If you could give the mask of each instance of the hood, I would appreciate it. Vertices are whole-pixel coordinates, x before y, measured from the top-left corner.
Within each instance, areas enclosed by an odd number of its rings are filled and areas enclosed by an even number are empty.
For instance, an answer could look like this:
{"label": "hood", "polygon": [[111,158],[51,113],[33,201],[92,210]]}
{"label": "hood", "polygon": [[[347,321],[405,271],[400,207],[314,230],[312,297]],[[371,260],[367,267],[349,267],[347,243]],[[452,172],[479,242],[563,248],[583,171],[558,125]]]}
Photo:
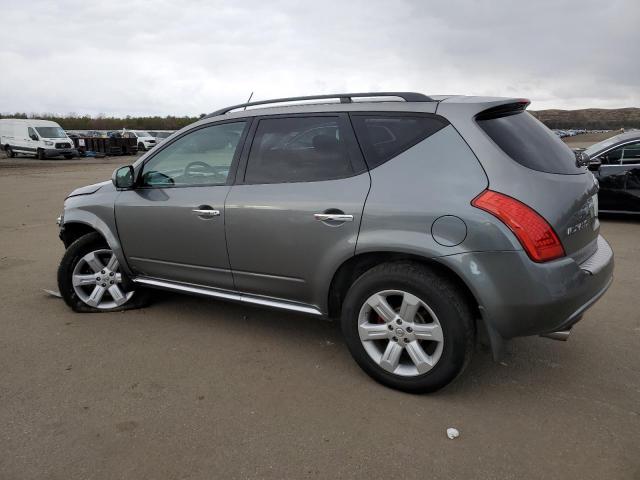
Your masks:
{"label": "hood", "polygon": [[67,198],[82,195],[87,195],[92,194],[96,192],[103,187],[113,183],[110,181],[106,181],[98,183],[78,188],[74,190],[69,194]]}

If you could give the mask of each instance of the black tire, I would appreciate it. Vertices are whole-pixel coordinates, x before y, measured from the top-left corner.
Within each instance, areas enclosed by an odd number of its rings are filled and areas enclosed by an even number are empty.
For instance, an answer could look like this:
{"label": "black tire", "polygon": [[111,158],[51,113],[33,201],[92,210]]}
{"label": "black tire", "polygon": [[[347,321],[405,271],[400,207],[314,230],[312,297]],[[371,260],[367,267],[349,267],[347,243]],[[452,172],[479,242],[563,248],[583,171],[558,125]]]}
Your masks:
{"label": "black tire", "polygon": [[[475,327],[473,311],[460,288],[447,278],[418,263],[408,262],[397,262],[381,264],[367,271],[352,284],[342,305],[341,322],[342,330],[348,347],[354,359],[367,374],[377,381],[392,388],[412,393],[433,392],[447,385],[460,375],[471,359],[475,342]],[[439,360],[427,373],[410,376],[400,376],[385,370],[372,359],[365,349],[358,333],[358,321],[360,310],[369,297],[384,290],[401,290],[416,296],[431,308],[437,317],[442,329],[444,339]]]}
{"label": "black tire", "polygon": [[15,153],[11,148],[11,147],[7,145],[5,148],[5,153],[8,159],[9,158],[13,158],[17,155]]}
{"label": "black tire", "polygon": [[145,152],[146,150],[146,149],[143,143],[139,143],[138,146],[138,151]]}
{"label": "black tire", "polygon": [[43,149],[38,149],[36,155],[37,159],[42,160],[44,160],[46,157]]}
{"label": "black tire", "polygon": [[74,159],[74,155],[64,155],[64,158],[68,160],[72,159],[73,157]]}
{"label": "black tire", "polygon": [[123,289],[127,292],[135,291],[134,295],[124,304],[111,309],[101,309],[90,306],[83,302],[74,289],[72,281],[72,277],[75,266],[86,254],[99,249],[110,249],[105,240],[97,233],[90,233],[79,238],[68,247],[63,256],[59,265],[57,277],[59,290],[66,304],[76,312],[89,313],[120,311],[144,307],[149,303],[149,294],[146,290],[137,288],[134,289],[132,283],[125,277],[122,285]]}

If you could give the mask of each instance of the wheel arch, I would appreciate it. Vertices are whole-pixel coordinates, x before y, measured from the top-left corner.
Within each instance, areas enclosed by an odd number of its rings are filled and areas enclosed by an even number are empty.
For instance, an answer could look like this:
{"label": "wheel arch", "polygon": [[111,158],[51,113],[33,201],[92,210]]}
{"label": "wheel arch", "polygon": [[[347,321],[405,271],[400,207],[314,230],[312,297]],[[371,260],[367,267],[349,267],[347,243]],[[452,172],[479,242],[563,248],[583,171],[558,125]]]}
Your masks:
{"label": "wheel arch", "polygon": [[74,242],[81,237],[90,233],[97,233],[104,238],[103,234],[91,226],[85,223],[79,222],[65,222],[62,230],[60,234],[61,239],[66,249]]}
{"label": "wheel arch", "polygon": [[371,268],[382,263],[391,262],[408,261],[420,264],[444,276],[458,287],[473,310],[476,321],[476,331],[480,340],[484,343],[489,344],[495,356],[496,352],[502,348],[487,331],[487,323],[483,316],[481,304],[464,280],[453,270],[448,266],[440,262],[435,258],[430,258],[403,252],[378,251],[361,253],[351,257],[340,265],[334,274],[330,284],[327,299],[327,313],[330,318],[339,318],[342,304],[350,285],[361,275]]}
{"label": "wheel arch", "polygon": [[86,234],[94,232],[102,236],[109,247],[116,256],[124,273],[128,275],[132,274],[125,257],[118,238],[114,228],[110,228],[104,221],[94,214],[85,210],[73,209],[65,212],[64,222],[61,228],[60,237],[66,248],[77,239]]}

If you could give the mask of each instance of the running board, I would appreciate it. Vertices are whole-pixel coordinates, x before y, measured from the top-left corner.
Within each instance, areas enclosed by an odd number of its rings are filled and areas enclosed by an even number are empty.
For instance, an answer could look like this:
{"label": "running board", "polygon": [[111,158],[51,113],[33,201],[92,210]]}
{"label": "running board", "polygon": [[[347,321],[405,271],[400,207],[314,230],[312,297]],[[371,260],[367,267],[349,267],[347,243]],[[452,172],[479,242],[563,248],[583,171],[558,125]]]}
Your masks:
{"label": "running board", "polygon": [[133,278],[134,283],[154,288],[164,289],[192,294],[257,305],[293,311],[300,313],[323,316],[322,312],[315,307],[297,304],[279,300],[247,294],[228,291],[194,285],[142,277]]}

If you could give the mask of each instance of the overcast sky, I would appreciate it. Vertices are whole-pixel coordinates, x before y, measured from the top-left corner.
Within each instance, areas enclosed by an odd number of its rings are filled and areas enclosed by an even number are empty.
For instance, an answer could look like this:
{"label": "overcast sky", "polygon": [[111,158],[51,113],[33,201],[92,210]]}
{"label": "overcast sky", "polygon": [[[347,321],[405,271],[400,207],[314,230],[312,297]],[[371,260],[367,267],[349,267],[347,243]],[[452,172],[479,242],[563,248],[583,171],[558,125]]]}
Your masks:
{"label": "overcast sky", "polygon": [[640,106],[640,0],[516,1],[482,1],[460,0],[433,1],[323,0],[303,1],[254,0],[220,1],[178,0],[34,1],[0,0],[0,112],[40,112],[121,115],[194,115],[246,100],[252,90],[256,99],[349,91],[409,90],[432,94],[461,94],[528,97],[533,101],[531,109]]}

